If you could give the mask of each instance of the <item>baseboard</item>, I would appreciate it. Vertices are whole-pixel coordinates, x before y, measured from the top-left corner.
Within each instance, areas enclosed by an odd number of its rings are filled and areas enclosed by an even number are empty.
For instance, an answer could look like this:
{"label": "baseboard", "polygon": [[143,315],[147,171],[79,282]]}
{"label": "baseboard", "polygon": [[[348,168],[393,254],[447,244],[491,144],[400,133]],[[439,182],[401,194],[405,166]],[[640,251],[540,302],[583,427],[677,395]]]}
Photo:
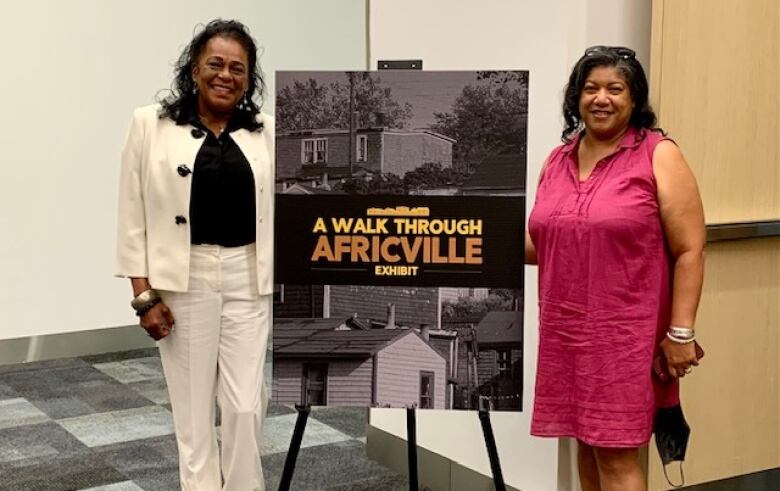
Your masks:
{"label": "baseboard", "polygon": [[[419,490],[424,491],[494,491],[493,478],[468,468],[441,455],[418,446],[418,472]],[[367,426],[367,452],[368,458],[377,462],[399,474],[408,475],[407,462],[407,443],[404,439],[370,425]],[[507,485],[506,490],[511,491],[521,491],[513,487]]]}
{"label": "baseboard", "polygon": [[156,343],[137,325],[57,334],[0,340],[0,365],[47,360],[50,359],[79,356],[154,347]]}

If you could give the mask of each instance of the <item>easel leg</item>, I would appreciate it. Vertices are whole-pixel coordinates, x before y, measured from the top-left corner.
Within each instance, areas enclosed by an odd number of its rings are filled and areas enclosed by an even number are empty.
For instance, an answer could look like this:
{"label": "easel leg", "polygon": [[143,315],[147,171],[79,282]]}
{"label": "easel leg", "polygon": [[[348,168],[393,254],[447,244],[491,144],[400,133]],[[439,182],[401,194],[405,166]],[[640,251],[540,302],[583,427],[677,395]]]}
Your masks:
{"label": "easel leg", "polygon": [[493,475],[494,484],[496,491],[506,491],[495,440],[490,420],[490,416],[488,410],[479,410],[479,415],[491,466],[491,468]]}
{"label": "easel leg", "polygon": [[304,406],[300,405],[295,405],[298,414],[293,434],[286,458],[282,476],[279,486],[279,491],[289,491],[298,455],[300,449],[305,428],[311,409],[309,405]]}
{"label": "easel leg", "polygon": [[408,455],[408,465],[409,487],[409,491],[418,491],[418,472],[417,455],[416,432],[416,416],[415,409],[411,408],[407,408],[406,412],[407,418],[407,433]]}

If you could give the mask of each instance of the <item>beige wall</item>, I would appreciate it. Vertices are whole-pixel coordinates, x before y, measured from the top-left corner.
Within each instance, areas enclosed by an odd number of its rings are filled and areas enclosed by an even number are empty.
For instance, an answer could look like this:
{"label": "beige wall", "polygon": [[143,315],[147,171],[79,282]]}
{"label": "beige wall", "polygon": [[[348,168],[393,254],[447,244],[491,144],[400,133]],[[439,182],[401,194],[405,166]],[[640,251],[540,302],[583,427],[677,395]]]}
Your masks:
{"label": "beige wall", "polygon": [[[153,103],[157,92],[170,86],[172,65],[197,24],[218,17],[239,19],[246,23],[262,48],[261,64],[270,88],[265,111],[273,111],[274,71],[279,69],[340,70],[365,68],[365,0],[283,2],[267,0],[173,0],[162,2],[143,0],[128,2],[97,0],[30,0],[0,2],[0,19],[9,20],[0,32],[0,44],[8,48],[0,82],[5,116],[0,124],[3,176],[0,180],[0,223],[4,234],[0,246],[0,268],[4,280],[0,289],[0,340],[13,338],[138,324],[128,304],[131,293],[128,280],[113,279],[119,155],[134,107]],[[29,359],[34,359],[40,348],[31,343]]]}
{"label": "beige wall", "polygon": [[[654,0],[651,98],[659,114],[660,124],[681,147],[699,182],[708,223],[780,219],[780,161],[779,146],[780,96],[780,7],[776,0],[752,0],[738,3],[730,0]],[[705,482],[780,466],[780,250],[780,238],[713,243],[708,246],[704,289],[697,322],[697,334],[707,354],[702,364],[682,386],[683,407],[693,430],[685,469],[688,484]],[[651,489],[667,489],[656,452],[650,449],[649,480]]]}
{"label": "beige wall", "polygon": [[[545,2],[533,0],[491,0],[476,7],[472,0],[369,1],[370,66],[374,67],[379,59],[422,59],[427,70],[529,69],[528,184],[528,201],[533,202],[541,164],[551,149],[560,143],[561,121],[561,95],[572,65],[590,44],[615,44],[635,47],[640,60],[649,60],[650,0],[560,0]],[[559,465],[558,441],[551,439],[532,438],[529,433],[537,348],[536,269],[528,267],[525,282],[523,412],[493,412],[491,417],[506,483],[517,488],[532,491],[576,489],[576,479],[571,479],[572,454],[564,452]],[[418,445],[485,475],[491,474],[479,421],[475,413],[463,411],[446,412],[418,412]],[[386,410],[371,410],[371,424],[382,430],[403,437],[407,434],[402,412]],[[462,441],[479,442],[473,445],[455,444]],[[445,483],[435,491],[451,489]]]}

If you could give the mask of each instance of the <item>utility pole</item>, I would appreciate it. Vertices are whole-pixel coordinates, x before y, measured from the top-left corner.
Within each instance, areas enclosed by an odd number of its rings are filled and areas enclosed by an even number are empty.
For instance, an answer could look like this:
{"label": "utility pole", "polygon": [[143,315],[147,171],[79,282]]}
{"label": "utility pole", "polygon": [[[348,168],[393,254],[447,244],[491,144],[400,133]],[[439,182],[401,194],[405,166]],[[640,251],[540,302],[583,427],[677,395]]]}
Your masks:
{"label": "utility pole", "polygon": [[355,128],[354,107],[355,103],[354,98],[355,83],[354,78],[354,72],[347,72],[350,88],[348,114],[349,124],[348,147],[348,164],[349,178],[351,179],[353,175],[353,153],[355,150],[355,141],[354,134]]}

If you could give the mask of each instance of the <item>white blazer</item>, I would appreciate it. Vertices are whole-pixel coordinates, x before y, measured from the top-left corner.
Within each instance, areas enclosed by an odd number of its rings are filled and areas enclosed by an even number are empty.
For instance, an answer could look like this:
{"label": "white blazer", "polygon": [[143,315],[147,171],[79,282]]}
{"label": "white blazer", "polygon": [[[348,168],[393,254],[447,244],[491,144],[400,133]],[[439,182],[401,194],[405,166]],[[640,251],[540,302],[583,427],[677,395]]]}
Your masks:
{"label": "white blazer", "polygon": [[[153,288],[181,292],[187,291],[189,279],[190,234],[189,213],[192,173],[179,172],[178,168],[183,165],[193,170],[196,156],[205,138],[192,135],[193,125],[177,125],[169,118],[159,119],[158,112],[161,107],[157,104],[136,109],[122,154],[119,194],[116,277],[146,277]],[[259,295],[271,294],[273,290],[274,121],[272,117],[260,113],[258,120],[265,128],[254,132],[241,129],[229,133],[250,164],[255,180],[257,270]]]}

